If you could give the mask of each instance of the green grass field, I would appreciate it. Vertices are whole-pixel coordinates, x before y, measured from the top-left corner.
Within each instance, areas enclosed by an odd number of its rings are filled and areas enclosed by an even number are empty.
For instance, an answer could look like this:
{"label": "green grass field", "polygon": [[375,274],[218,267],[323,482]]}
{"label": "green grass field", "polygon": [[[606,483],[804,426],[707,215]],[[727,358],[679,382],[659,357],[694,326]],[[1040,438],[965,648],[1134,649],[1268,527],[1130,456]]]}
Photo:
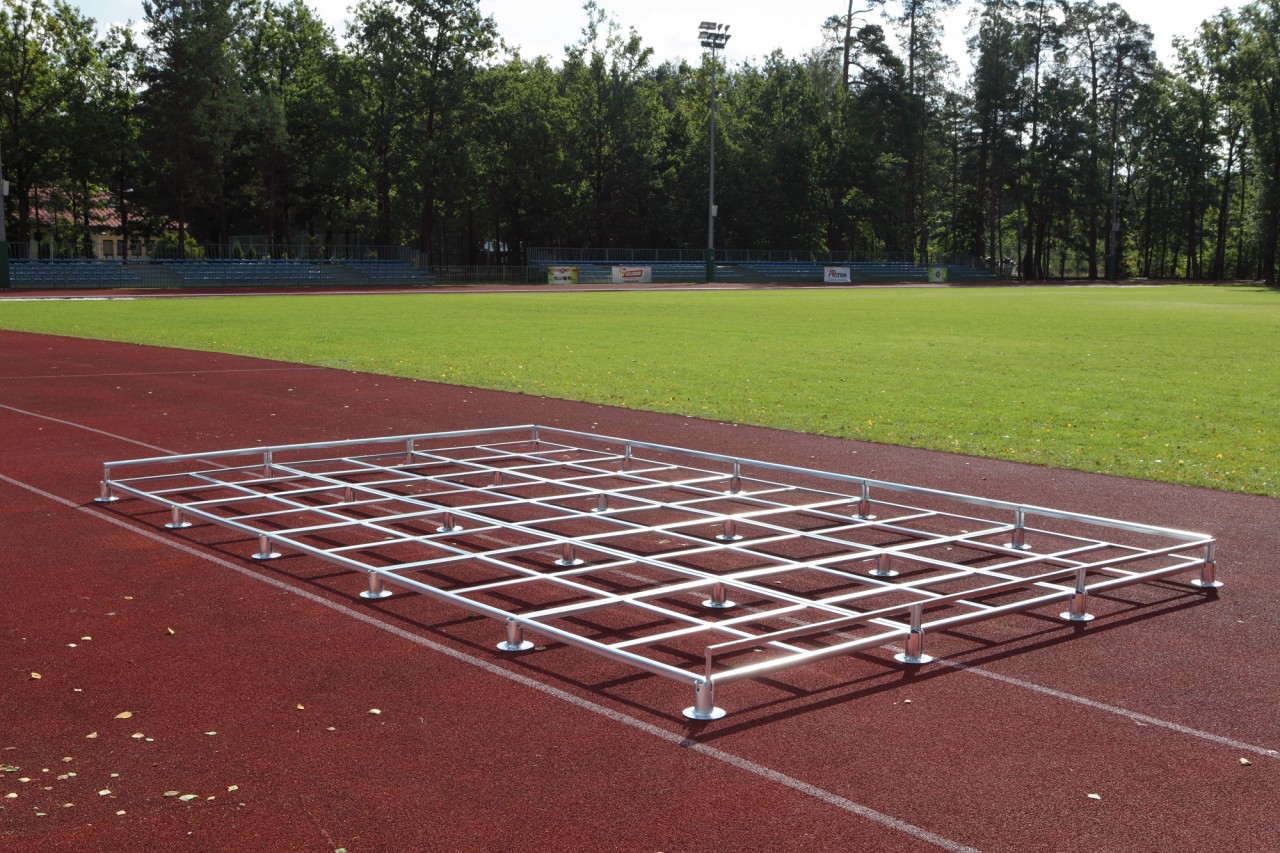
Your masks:
{"label": "green grass field", "polygon": [[1099,287],[473,294],[244,297],[123,301],[0,302],[0,327],[232,353],[528,393],[1253,493],[1280,496],[1280,293],[1258,287]]}

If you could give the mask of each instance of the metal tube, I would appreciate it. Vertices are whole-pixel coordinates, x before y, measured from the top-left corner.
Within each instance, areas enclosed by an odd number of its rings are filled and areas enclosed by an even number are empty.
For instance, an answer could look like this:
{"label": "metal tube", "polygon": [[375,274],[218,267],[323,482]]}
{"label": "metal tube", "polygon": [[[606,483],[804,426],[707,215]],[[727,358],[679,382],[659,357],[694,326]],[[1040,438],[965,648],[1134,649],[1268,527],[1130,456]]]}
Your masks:
{"label": "metal tube", "polygon": [[583,565],[585,561],[576,557],[575,546],[571,543],[567,542],[562,545],[562,557],[556,561],[555,565],[563,567],[570,567]]}
{"label": "metal tube", "polygon": [[191,527],[191,523],[186,521],[181,507],[174,505],[171,509],[171,520],[164,526],[169,529],[179,529]]}
{"label": "metal tube", "polygon": [[857,518],[861,520],[870,520],[876,517],[870,513],[870,486],[868,482],[864,480],[861,485],[861,495],[860,497]]}
{"label": "metal tube", "polygon": [[700,680],[694,683],[694,705],[683,710],[683,715],[690,719],[701,721],[715,720],[724,717],[726,712],[714,705],[714,682],[710,680]]}
{"label": "metal tube", "polygon": [[921,665],[931,662],[934,658],[922,653],[924,632],[922,627],[923,609],[923,604],[916,604],[911,606],[910,617],[910,631],[905,640],[905,651],[894,656],[896,661],[913,665]]}
{"label": "metal tube", "polygon": [[1087,612],[1087,599],[1088,595],[1086,571],[1085,566],[1076,570],[1075,591],[1071,598],[1069,609],[1060,614],[1060,618],[1073,622],[1085,622],[1092,621],[1095,617]]}
{"label": "metal tube", "polygon": [[254,559],[261,560],[265,560],[274,559],[280,557],[280,553],[273,550],[269,536],[265,534],[259,534],[259,541],[258,552],[252,555]]}
{"label": "metal tube", "polygon": [[384,587],[383,579],[381,574],[377,572],[368,572],[368,589],[360,593],[360,598],[371,599],[379,599],[391,596],[392,592]]}
{"label": "metal tube", "polygon": [[721,582],[714,582],[711,588],[711,597],[703,602],[703,606],[712,609],[727,609],[735,607],[735,602],[727,599],[726,594],[726,586]]}
{"label": "metal tube", "polygon": [[514,619],[509,618],[505,624],[505,640],[497,645],[498,650],[509,652],[524,651],[534,648],[534,643],[523,638],[523,626]]}
{"label": "metal tube", "polygon": [[869,572],[869,576],[885,578],[898,576],[899,572],[891,568],[891,556],[888,552],[884,552],[878,555],[876,568]]}

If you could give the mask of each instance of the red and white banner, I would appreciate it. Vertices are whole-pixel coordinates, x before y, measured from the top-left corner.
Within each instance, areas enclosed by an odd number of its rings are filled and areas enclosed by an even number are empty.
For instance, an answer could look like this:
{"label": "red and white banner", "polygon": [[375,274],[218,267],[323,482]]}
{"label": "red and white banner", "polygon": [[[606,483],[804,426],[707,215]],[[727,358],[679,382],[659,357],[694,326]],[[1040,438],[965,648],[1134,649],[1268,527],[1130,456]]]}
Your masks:
{"label": "red and white banner", "polygon": [[612,269],[612,282],[616,284],[652,283],[652,267],[637,267],[615,266]]}
{"label": "red and white banner", "polygon": [[846,284],[851,283],[851,278],[850,267],[836,267],[828,266],[824,268],[824,281],[827,283],[839,283]]}

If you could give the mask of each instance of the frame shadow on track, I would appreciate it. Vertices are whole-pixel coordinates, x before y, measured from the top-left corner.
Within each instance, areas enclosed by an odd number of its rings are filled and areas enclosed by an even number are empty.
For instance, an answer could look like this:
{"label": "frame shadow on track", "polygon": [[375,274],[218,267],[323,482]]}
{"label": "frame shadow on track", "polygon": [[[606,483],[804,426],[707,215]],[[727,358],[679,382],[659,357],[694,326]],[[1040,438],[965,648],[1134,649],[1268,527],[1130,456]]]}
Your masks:
{"label": "frame shadow on track", "polygon": [[502,624],[486,616],[466,612],[407,590],[379,600],[361,599],[362,575],[295,552],[269,562],[252,558],[255,540],[222,527],[203,523],[177,531],[164,528],[168,514],[149,504],[129,502],[125,505],[84,504],[163,536],[178,536],[182,542],[286,583],[299,585],[324,598],[375,614],[405,629],[463,649],[479,659],[491,661],[546,683],[557,683],[570,692],[626,708],[642,716],[682,722],[690,737],[706,744],[747,729],[932,681],[936,678],[1050,648],[1078,639],[1081,634],[1102,634],[1188,610],[1216,600],[1218,591],[1160,579],[1093,596],[1099,618],[1089,623],[1067,621],[1043,608],[1016,614],[1031,622],[1003,620],[930,633],[931,650],[942,655],[936,663],[919,666],[899,663],[890,657],[893,646],[849,653],[809,667],[749,680],[735,687],[731,716],[709,730],[707,721],[685,720],[675,711],[683,698],[680,686],[553,639],[545,641],[534,632],[535,647],[515,654],[494,648],[502,633]]}

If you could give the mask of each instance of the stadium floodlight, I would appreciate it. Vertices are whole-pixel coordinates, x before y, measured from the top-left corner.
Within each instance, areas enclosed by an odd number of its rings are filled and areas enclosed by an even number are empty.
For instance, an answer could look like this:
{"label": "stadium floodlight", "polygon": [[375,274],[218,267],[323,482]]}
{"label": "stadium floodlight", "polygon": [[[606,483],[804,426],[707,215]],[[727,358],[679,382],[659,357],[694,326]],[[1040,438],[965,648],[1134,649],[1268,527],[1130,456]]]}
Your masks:
{"label": "stadium floodlight", "polygon": [[710,134],[708,234],[705,259],[706,263],[706,279],[709,283],[715,280],[715,266],[714,243],[715,219],[718,211],[715,201],[715,152],[716,84],[716,51],[724,49],[729,38],[729,25],[704,20],[699,25],[698,37],[703,48],[711,51],[710,80]]}
{"label": "stadium floodlight", "polygon": [[10,289],[9,254],[6,227],[8,185],[3,176],[3,162],[2,151],[0,151],[0,290],[6,290]]}

